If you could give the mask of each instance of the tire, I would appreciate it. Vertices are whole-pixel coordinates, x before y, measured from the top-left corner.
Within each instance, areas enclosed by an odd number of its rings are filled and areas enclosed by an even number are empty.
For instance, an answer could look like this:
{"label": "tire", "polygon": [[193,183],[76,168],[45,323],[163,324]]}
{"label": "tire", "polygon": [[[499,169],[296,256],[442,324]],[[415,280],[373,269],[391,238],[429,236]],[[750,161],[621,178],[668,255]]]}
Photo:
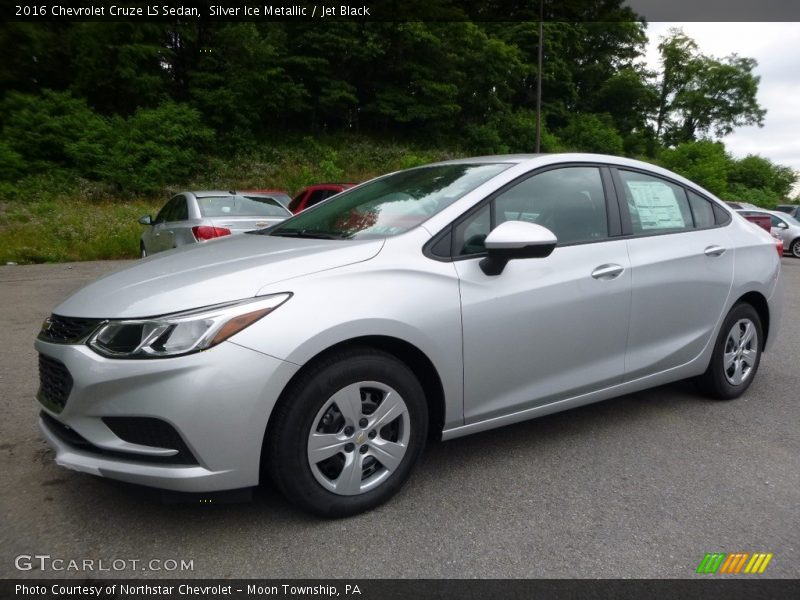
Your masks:
{"label": "tire", "polygon": [[796,258],[800,258],[800,238],[796,238],[791,244],[789,248],[790,249],[790,253]]}
{"label": "tire", "polygon": [[734,306],[728,314],[719,333],[709,365],[705,373],[696,380],[701,391],[711,398],[722,400],[731,400],[739,397],[747,390],[756,375],[760,362],[763,345],[762,325],[758,313],[750,304],[741,303]]}
{"label": "tire", "polygon": [[316,363],[284,392],[271,420],[266,441],[264,460],[272,480],[289,501],[314,514],[325,517],[345,517],[372,509],[386,501],[398,492],[410,474],[422,451],[427,438],[428,418],[427,404],[422,386],[407,365],[388,353],[369,348],[355,348],[333,353]]}
{"label": "tire", "polygon": [[140,258],[145,258],[149,255],[148,254],[145,247],[143,243],[140,243]]}

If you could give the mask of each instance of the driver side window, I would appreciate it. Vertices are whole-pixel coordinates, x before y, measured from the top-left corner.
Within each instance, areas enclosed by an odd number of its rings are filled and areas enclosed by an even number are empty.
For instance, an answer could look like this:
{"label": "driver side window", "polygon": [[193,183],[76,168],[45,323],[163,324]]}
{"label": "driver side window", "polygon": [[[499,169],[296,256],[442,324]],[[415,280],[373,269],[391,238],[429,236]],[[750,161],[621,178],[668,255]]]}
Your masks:
{"label": "driver side window", "polygon": [[454,227],[454,256],[468,256],[483,253],[485,249],[484,241],[489,232],[502,222],[514,220],[535,223],[548,228],[557,236],[559,246],[600,240],[608,237],[607,213],[601,176],[598,167],[565,167],[546,171],[524,180],[498,195],[488,204]]}

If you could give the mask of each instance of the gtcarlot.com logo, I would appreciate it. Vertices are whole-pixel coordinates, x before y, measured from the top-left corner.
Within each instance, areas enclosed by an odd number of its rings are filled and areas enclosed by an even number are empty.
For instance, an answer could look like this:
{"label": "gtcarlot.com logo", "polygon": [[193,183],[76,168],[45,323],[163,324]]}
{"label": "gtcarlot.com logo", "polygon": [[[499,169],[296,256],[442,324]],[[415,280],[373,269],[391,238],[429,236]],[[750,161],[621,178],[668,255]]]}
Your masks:
{"label": "gtcarlot.com logo", "polygon": [[702,574],[760,574],[764,572],[773,557],[773,553],[706,553],[699,565],[696,572]]}
{"label": "gtcarlot.com logo", "polygon": [[95,572],[122,571],[194,571],[193,560],[177,559],[141,559],[121,558],[105,559],[67,558],[53,557],[47,554],[23,554],[16,556],[14,563],[17,570],[22,571],[38,570],[42,571]]}

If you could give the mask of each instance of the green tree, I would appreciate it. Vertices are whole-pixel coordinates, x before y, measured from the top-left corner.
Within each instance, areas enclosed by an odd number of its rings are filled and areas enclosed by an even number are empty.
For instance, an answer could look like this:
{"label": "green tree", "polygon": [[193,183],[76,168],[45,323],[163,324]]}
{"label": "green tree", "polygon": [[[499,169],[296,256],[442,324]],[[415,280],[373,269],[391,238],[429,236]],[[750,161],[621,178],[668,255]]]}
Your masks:
{"label": "green tree", "polygon": [[787,198],[797,178],[797,174],[789,167],[776,164],[765,158],[754,155],[750,155],[733,163],[729,178],[729,183],[744,188],[768,190],[777,199]]}
{"label": "green tree", "polygon": [[623,153],[623,140],[609,115],[577,114],[572,117],[567,126],[558,131],[558,136],[566,148],[573,151],[602,153],[619,155]]}
{"label": "green tree", "polygon": [[662,165],[704,187],[715,194],[724,196],[728,188],[728,179],[732,166],[732,162],[722,143],[705,140],[694,142],[685,142],[674,148],[664,150],[658,159]]}
{"label": "green tree", "polygon": [[206,27],[201,38],[191,43],[186,39],[181,43],[195,48],[197,55],[188,75],[188,95],[193,105],[203,113],[208,124],[231,137],[248,138],[262,134],[272,126],[281,126],[287,116],[302,109],[307,92],[301,85],[295,83],[288,74],[284,63],[283,34],[281,28],[271,27],[260,29],[253,23],[224,23]]}
{"label": "green tree", "polygon": [[87,98],[90,105],[103,114],[131,114],[140,107],[154,107],[169,97],[171,90],[170,72],[167,68],[170,52],[166,45],[165,24],[155,23],[112,22],[77,23],[71,30],[70,41],[72,55],[71,67],[74,74],[70,88],[75,95]]}
{"label": "green tree", "polygon": [[720,137],[731,133],[735,127],[746,125],[762,125],[766,112],[758,103],[756,96],[760,78],[753,73],[757,63],[754,59],[733,55],[720,59],[701,54],[695,42],[679,30],[672,30],[659,46],[662,67],[659,85],[659,105],[656,122],[657,135],[668,145],[674,145],[695,140],[701,135],[712,134]]}

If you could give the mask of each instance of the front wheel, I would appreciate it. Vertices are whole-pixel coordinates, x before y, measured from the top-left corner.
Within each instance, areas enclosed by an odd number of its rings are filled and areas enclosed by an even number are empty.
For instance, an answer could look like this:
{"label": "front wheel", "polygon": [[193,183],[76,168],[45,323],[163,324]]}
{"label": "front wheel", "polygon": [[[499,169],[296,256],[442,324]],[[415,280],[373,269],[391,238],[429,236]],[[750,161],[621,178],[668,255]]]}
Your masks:
{"label": "front wheel", "polygon": [[735,399],[743,394],[751,384],[759,367],[763,343],[761,321],[756,311],[751,305],[742,303],[733,307],[724,321],[714,348],[710,363],[705,373],[697,379],[698,386],[704,393],[713,398],[723,400]]}
{"label": "front wheel", "polygon": [[315,514],[328,517],[348,516],[374,508],[394,495],[404,483],[421,453],[427,436],[427,406],[423,389],[411,370],[394,356],[374,349],[365,348],[344,351],[331,356],[314,366],[288,389],[276,411],[268,435],[267,466],[274,482],[290,501]]}
{"label": "front wheel", "polygon": [[140,243],[140,256],[141,258],[145,258],[148,256],[144,243]]}
{"label": "front wheel", "polygon": [[790,251],[792,255],[796,258],[800,258],[800,238],[794,240],[790,246]]}

